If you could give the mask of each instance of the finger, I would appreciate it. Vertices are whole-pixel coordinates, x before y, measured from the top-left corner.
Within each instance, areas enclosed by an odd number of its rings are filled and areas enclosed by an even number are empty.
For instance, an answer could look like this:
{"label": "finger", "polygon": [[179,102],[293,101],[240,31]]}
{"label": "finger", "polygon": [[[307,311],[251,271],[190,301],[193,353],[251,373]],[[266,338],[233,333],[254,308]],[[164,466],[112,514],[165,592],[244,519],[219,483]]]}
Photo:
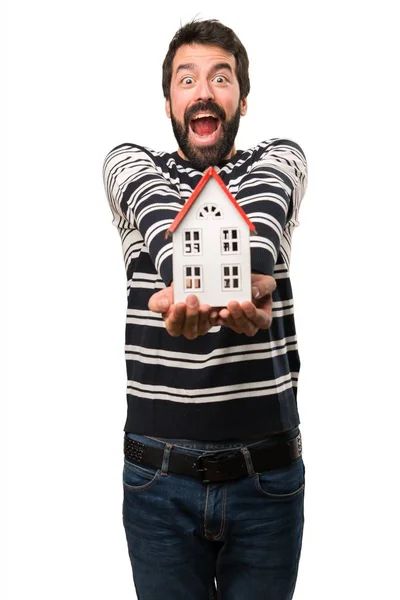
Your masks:
{"label": "finger", "polygon": [[173,304],[173,289],[172,285],[159,291],[154,293],[150,298],[148,303],[148,307],[151,311],[159,313],[166,313],[171,305]]}
{"label": "finger", "polygon": [[209,311],[208,319],[212,327],[216,326],[219,316],[219,309],[215,307],[211,307]]}
{"label": "finger", "polygon": [[185,320],[186,305],[183,303],[179,303],[171,306],[170,314],[165,320],[166,329],[171,336],[176,337],[182,334]]}
{"label": "finger", "polygon": [[252,274],[251,278],[252,284],[252,297],[253,301],[263,298],[266,294],[272,294],[276,287],[276,283],[275,279],[271,276],[256,274]]}
{"label": "finger", "polygon": [[201,305],[200,308],[198,322],[198,335],[203,335],[207,333],[212,326],[209,315],[210,309],[211,308],[207,305]]}
{"label": "finger", "polygon": [[236,328],[233,318],[229,316],[230,317],[224,318],[220,318],[218,319],[216,324],[220,326],[226,327],[230,329],[236,333],[242,333],[241,331]]}
{"label": "finger", "polygon": [[219,318],[225,319],[229,317],[230,315],[229,310],[226,309],[228,308],[224,308],[220,310],[218,314]]}
{"label": "finger", "polygon": [[188,339],[193,339],[197,337],[198,333],[199,308],[200,306],[198,298],[194,295],[189,295],[186,300],[186,312],[184,325],[182,334]]}
{"label": "finger", "polygon": [[210,321],[214,321],[218,319],[219,311],[220,310],[214,307],[210,311],[210,316],[209,314]]}
{"label": "finger", "polygon": [[242,325],[238,326],[232,317],[229,317],[225,319],[219,319],[217,323],[219,325],[227,327],[233,331],[238,334],[244,334],[250,337],[254,336],[257,333],[258,329],[250,320],[244,326]]}
{"label": "finger", "polygon": [[219,312],[216,321],[216,325],[228,327],[232,329],[235,327],[233,319],[228,309],[226,308],[222,308]]}
{"label": "finger", "polygon": [[237,327],[232,315],[227,306],[226,308],[222,308],[219,312],[218,317],[216,324],[222,326],[228,327],[237,333],[241,333],[241,330]]}
{"label": "finger", "polygon": [[257,332],[257,328],[253,322],[249,320],[247,316],[244,312],[241,306],[238,302],[230,302],[227,307],[233,320],[233,326],[237,332],[243,333],[247,335],[252,336]]}
{"label": "finger", "polygon": [[219,317],[218,318],[218,313],[211,313],[209,316],[209,320],[212,327],[218,325],[218,321]]}
{"label": "finger", "polygon": [[220,325],[224,327],[227,327],[236,333],[243,333],[243,329],[242,325],[238,325],[235,321],[231,314],[227,314],[229,315],[223,318],[219,318],[216,325]]}
{"label": "finger", "polygon": [[170,300],[163,293],[164,289],[152,295],[148,303],[148,308],[152,311],[158,313],[166,313],[171,305]]}
{"label": "finger", "polygon": [[271,326],[272,320],[272,302],[262,308],[257,308],[254,304],[246,302],[242,304],[242,308],[245,315],[258,329],[267,329]]}
{"label": "finger", "polygon": [[227,308],[229,312],[230,319],[232,319],[232,324],[239,332],[244,332],[246,328],[246,322],[247,320],[239,303],[234,301],[228,303]]}

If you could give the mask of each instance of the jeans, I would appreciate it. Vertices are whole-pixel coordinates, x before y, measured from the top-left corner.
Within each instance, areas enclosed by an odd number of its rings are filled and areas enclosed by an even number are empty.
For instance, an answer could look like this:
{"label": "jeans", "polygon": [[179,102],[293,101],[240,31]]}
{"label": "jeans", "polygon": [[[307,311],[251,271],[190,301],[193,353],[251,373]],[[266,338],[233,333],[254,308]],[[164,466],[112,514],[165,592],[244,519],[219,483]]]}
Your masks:
{"label": "jeans", "polygon": [[[185,448],[149,439],[141,435],[131,434],[133,438],[144,443],[164,448],[163,466],[159,469],[141,466],[124,459],[123,480],[124,493],[123,506],[123,521],[138,600],[291,600],[294,593],[301,550],[304,521],[304,503],[305,469],[301,455],[288,467],[257,473],[253,472],[249,448],[262,447],[276,442],[276,437],[239,447],[246,459],[248,475],[239,479],[216,483],[204,483],[192,477],[168,472],[169,452],[185,452],[196,456],[210,452]],[[290,439],[299,433],[298,428],[279,436],[279,439]]]}

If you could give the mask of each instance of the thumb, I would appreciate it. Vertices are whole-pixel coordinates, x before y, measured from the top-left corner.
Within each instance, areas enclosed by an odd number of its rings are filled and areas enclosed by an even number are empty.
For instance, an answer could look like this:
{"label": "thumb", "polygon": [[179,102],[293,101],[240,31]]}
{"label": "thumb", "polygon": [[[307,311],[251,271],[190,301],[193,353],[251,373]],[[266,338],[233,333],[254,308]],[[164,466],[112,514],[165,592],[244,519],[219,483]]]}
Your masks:
{"label": "thumb", "polygon": [[152,295],[148,303],[149,310],[154,312],[163,314],[167,312],[173,301],[172,291],[170,287],[161,290]]}
{"label": "thumb", "polygon": [[276,281],[272,276],[262,275],[257,277],[253,276],[252,279],[252,295],[254,300],[260,299],[265,296],[272,293],[276,288]]}

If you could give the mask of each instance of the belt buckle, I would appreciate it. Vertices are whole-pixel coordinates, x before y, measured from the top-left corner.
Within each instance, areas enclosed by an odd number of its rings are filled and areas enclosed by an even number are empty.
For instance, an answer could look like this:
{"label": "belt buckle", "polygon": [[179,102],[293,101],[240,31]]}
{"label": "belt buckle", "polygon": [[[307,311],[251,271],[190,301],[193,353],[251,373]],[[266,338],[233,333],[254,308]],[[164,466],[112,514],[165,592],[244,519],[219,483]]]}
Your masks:
{"label": "belt buckle", "polygon": [[204,467],[204,459],[208,457],[200,454],[195,460],[195,461],[192,466],[192,467],[197,473],[201,473],[201,475],[197,477],[199,478],[202,483],[208,483],[212,481],[209,479],[205,479],[205,473],[208,469]]}
{"label": "belt buckle", "polygon": [[[208,464],[212,466],[218,463],[223,463],[229,460],[230,458],[239,454],[240,453],[236,450],[229,452],[216,452],[211,454],[198,456],[192,466],[197,472],[203,474],[198,478],[204,483],[217,482],[224,481],[218,478],[212,479],[205,479],[204,473],[209,470],[204,465],[204,459],[206,459]],[[211,469],[215,475],[215,470]],[[196,464],[200,463],[199,468]]]}

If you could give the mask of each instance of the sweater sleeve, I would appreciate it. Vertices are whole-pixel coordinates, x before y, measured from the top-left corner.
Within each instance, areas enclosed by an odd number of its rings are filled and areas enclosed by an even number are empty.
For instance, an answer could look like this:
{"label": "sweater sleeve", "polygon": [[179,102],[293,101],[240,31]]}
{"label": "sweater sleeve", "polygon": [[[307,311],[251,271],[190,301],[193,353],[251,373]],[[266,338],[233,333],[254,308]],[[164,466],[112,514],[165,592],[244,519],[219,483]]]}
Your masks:
{"label": "sweater sleeve", "polygon": [[297,218],[299,207],[307,186],[307,165],[305,156],[299,145],[289,139],[274,139],[260,145],[254,161],[241,182],[236,196],[236,200],[256,227],[258,235],[252,236],[250,240],[252,270],[268,275],[272,275],[278,256],[284,230],[289,221],[294,225],[298,225]]}
{"label": "sweater sleeve", "polygon": [[164,234],[181,208],[182,204],[179,193],[169,180],[169,173],[164,173],[162,167],[156,163],[150,150],[142,147],[130,144],[122,144],[109,152],[104,161],[103,170],[104,184],[108,200],[113,216],[113,224],[122,229],[135,229],[139,231],[148,250],[153,263],[167,287],[172,282],[172,239],[166,240]]}

